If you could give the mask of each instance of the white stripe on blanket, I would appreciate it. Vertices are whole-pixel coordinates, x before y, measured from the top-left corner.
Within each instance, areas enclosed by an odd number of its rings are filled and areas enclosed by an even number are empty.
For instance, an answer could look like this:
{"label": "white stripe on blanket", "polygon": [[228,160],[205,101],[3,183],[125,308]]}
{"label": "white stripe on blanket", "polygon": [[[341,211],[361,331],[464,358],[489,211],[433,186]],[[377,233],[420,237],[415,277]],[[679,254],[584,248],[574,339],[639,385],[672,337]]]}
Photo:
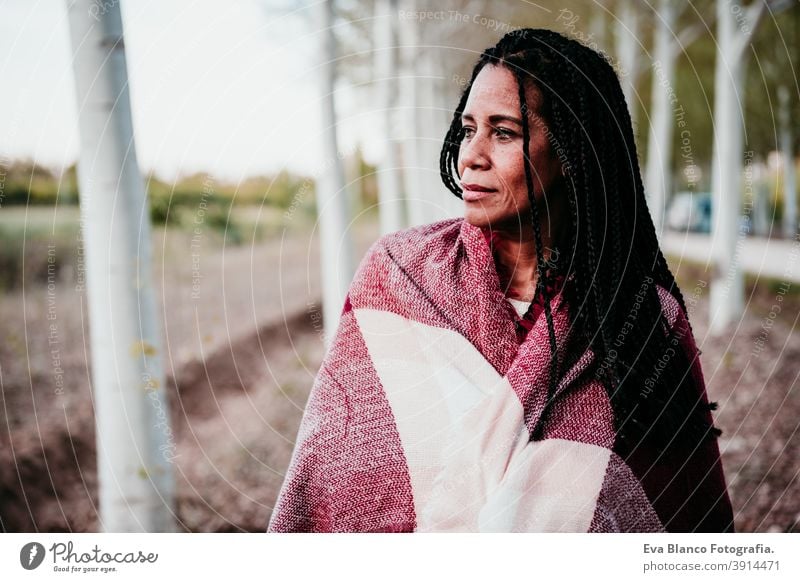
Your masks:
{"label": "white stripe on blanket", "polygon": [[417,521],[417,531],[588,531],[611,453],[606,448],[557,438],[529,443],[522,405],[507,379],[501,376],[466,338],[455,332],[422,324],[390,312],[356,308],[355,315],[370,356],[390,403],[409,467]]}

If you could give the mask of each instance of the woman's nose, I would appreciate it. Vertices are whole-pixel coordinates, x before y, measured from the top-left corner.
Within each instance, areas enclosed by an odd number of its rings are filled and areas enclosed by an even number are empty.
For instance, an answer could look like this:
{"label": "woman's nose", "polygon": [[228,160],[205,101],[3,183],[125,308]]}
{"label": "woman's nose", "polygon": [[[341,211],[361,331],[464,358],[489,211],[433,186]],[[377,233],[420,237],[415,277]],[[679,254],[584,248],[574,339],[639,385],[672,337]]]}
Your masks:
{"label": "woman's nose", "polygon": [[480,135],[476,134],[468,141],[462,142],[461,153],[461,161],[464,167],[475,168],[484,168],[490,165],[488,146],[489,148],[488,139]]}

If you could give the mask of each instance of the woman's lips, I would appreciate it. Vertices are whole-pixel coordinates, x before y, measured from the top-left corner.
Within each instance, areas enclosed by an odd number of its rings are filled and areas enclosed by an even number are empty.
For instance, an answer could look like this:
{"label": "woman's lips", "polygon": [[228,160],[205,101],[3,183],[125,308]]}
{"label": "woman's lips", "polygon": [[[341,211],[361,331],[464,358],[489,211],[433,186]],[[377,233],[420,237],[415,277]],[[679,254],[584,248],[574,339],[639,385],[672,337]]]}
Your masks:
{"label": "woman's lips", "polygon": [[497,190],[488,188],[475,184],[462,184],[463,190],[463,199],[468,202],[472,202],[482,200]]}

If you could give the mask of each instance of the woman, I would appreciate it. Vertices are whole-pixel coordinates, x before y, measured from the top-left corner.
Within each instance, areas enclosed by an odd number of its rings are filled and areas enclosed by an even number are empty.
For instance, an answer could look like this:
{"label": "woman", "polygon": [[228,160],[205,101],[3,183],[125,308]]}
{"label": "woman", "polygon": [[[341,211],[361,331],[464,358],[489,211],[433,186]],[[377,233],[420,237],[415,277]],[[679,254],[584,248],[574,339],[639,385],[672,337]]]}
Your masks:
{"label": "woman", "polygon": [[614,70],[601,55],[553,31],[525,29],[512,32],[481,55],[456,110],[440,156],[443,183],[464,201],[464,217],[387,235],[370,248],[352,283],[337,331],[312,390],[287,474],[268,531],[731,531],[733,522],[697,351],[682,296],[661,253],[645,203],[629,115]]}

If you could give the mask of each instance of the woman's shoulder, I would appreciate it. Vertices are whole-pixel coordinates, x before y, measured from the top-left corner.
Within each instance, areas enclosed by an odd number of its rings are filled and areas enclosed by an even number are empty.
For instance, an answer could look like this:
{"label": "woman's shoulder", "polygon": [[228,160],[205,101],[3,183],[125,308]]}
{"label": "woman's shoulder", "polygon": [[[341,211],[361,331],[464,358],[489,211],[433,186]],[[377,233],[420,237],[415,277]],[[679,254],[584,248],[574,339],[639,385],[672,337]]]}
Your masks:
{"label": "woman's shoulder", "polygon": [[387,305],[386,297],[397,297],[399,302],[403,304],[421,288],[439,280],[443,266],[452,264],[458,254],[456,247],[459,239],[462,219],[450,219],[429,224],[408,228],[383,235],[373,243],[362,259],[350,286],[349,293],[353,305]]}
{"label": "woman's shoulder", "polygon": [[387,234],[379,238],[377,242],[388,247],[398,247],[407,248],[411,242],[417,245],[425,245],[436,244],[441,241],[457,237],[460,232],[463,218],[459,217],[439,221],[423,225],[415,226]]}
{"label": "woman's shoulder", "polygon": [[408,228],[383,235],[372,244],[365,256],[365,262],[380,257],[386,257],[396,262],[404,262],[413,261],[415,257],[429,256],[432,251],[449,248],[456,242],[460,234],[463,218],[458,217],[427,224]]}
{"label": "woman's shoulder", "polygon": [[361,260],[352,283],[351,291],[370,285],[374,280],[387,281],[397,276],[407,277],[413,273],[415,280],[425,280],[431,277],[437,266],[446,263],[459,239],[463,219],[456,218],[408,228],[380,236],[370,247]]}

